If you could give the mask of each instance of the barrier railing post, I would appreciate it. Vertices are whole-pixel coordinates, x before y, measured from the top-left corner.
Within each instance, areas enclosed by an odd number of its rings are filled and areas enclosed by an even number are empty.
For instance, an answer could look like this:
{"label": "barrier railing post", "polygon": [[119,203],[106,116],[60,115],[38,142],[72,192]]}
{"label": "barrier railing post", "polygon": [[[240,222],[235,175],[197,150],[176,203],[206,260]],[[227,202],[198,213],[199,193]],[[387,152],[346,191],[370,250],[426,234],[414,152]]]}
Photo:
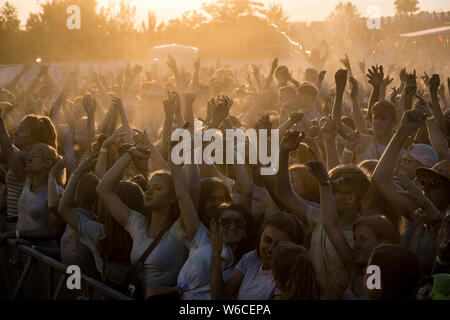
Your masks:
{"label": "barrier railing post", "polygon": [[15,300],[25,279],[26,276],[31,266],[32,258],[31,256],[28,256],[26,262],[25,266],[21,274],[18,282],[11,298],[11,300]]}

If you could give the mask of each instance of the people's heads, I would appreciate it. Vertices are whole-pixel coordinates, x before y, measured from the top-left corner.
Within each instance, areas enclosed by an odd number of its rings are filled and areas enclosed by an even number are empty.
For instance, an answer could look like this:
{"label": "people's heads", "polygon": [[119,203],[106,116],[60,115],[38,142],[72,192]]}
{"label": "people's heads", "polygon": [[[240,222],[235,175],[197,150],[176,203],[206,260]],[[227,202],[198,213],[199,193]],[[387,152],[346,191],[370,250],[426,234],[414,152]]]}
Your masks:
{"label": "people's heads", "polygon": [[78,185],[76,193],[75,203],[76,207],[83,208],[88,210],[92,208],[95,208],[98,200],[98,195],[96,191],[96,188],[99,182],[99,180],[95,174],[89,173],[85,173],[81,178]]}
{"label": "people's heads", "polygon": [[171,174],[170,172],[160,170],[152,173],[148,182],[144,195],[144,203],[147,210],[151,210],[160,209],[166,207],[171,206],[177,202],[176,196]]}
{"label": "people's heads", "polygon": [[216,210],[216,218],[222,237],[224,244],[232,247],[232,246],[237,244],[236,250],[234,255],[236,260],[239,260],[242,255],[254,249],[257,235],[256,228],[257,223],[254,217],[249,213],[245,209],[242,205],[234,203],[225,202],[225,203],[220,204]]}
{"label": "people's heads", "polygon": [[202,178],[200,185],[199,214],[199,218],[205,226],[209,227],[211,218],[216,218],[217,209],[221,203],[226,202],[231,202],[231,197],[230,192],[228,188],[222,181],[217,178]]}
{"label": "people's heads", "polygon": [[279,84],[284,84],[291,78],[289,70],[286,66],[280,66],[276,69],[275,73],[275,77]]}
{"label": "people's heads", "polygon": [[291,300],[314,300],[319,298],[319,288],[315,278],[314,269],[308,250],[302,246],[291,242],[281,241],[275,247],[272,252],[271,266],[273,277],[277,287],[281,292],[282,299]]}
{"label": "people's heads", "polygon": [[33,145],[28,156],[26,160],[26,164],[25,169],[27,173],[35,174],[36,173],[48,172],[53,166],[57,160],[57,154],[56,150],[52,147],[46,144],[38,143]]}
{"label": "people's heads", "polygon": [[308,110],[314,107],[314,105],[318,95],[318,90],[316,86],[313,83],[309,82],[303,82],[297,90],[300,102],[303,108],[307,109]]}
{"label": "people's heads", "polygon": [[307,166],[299,164],[291,166],[289,170],[290,174],[290,178],[293,189],[295,193],[309,201],[319,203],[320,199],[319,184],[316,178],[312,175]]}
{"label": "people's heads", "polygon": [[291,86],[287,85],[280,88],[280,97],[279,95],[281,105],[289,105],[293,107],[296,107],[298,103],[298,98],[297,91]]}
{"label": "people's heads", "polygon": [[319,75],[317,69],[311,68],[306,68],[304,74],[304,81],[307,81],[313,83],[318,83]]}
{"label": "people's heads", "polygon": [[364,171],[358,167],[353,165],[338,165],[329,172],[330,179],[333,189],[334,197],[338,214],[347,211],[359,211],[361,206],[361,201],[367,190],[369,188],[370,182],[368,177]]}
{"label": "people's heads", "polygon": [[304,235],[304,231],[300,223],[294,215],[285,213],[281,213],[269,217],[265,220],[260,229],[258,254],[265,266],[269,266],[272,258],[272,249],[281,241],[290,241],[299,245],[303,245]]}
{"label": "people's heads", "polygon": [[54,126],[50,118],[43,116],[32,115],[28,115],[23,119],[14,133],[14,138],[13,143],[20,149],[26,148],[28,146],[35,143],[43,143],[48,145],[56,149],[56,131]]}
{"label": "people's heads", "polygon": [[383,100],[378,102],[373,105],[370,111],[372,118],[372,127],[374,134],[376,138],[383,138],[391,135],[393,131],[395,125],[396,117],[395,106],[387,100]]}
{"label": "people's heads", "polygon": [[430,168],[434,165],[439,161],[439,157],[437,153],[434,148],[426,144],[413,144],[406,154],[403,157],[402,162],[399,168],[401,172],[405,174],[408,178],[413,179],[416,177],[416,169],[420,167],[425,167]]}
{"label": "people's heads", "polygon": [[400,300],[411,299],[415,297],[420,278],[421,273],[419,260],[411,250],[403,246],[396,244],[382,244],[375,247],[372,251],[367,264],[369,266],[373,265],[379,267],[380,283],[380,289],[369,289],[366,284],[370,274],[366,274],[363,282],[363,286],[366,293],[372,300]]}
{"label": "people's heads", "polygon": [[450,300],[450,274],[436,274],[422,280],[421,283],[420,288],[417,295],[417,300]]}
{"label": "people's heads", "polygon": [[353,227],[355,262],[360,265],[363,264],[363,265],[367,264],[372,249],[376,246],[383,243],[398,243],[398,236],[391,222],[384,215],[376,214],[371,214],[359,218],[354,222]]}
{"label": "people's heads", "polygon": [[416,169],[416,174],[420,181],[422,185],[424,192],[427,196],[436,206],[439,210],[444,211],[447,207],[450,202],[449,196],[450,192],[450,160],[442,160],[434,165],[432,168],[424,168],[426,167]]}

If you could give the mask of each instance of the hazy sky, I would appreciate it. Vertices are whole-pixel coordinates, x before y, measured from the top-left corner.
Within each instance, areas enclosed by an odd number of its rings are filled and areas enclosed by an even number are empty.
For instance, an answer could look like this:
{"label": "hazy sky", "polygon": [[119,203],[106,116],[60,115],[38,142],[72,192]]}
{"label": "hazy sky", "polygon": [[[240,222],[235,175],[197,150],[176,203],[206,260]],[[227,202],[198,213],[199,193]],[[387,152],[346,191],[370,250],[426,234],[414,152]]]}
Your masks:
{"label": "hazy sky", "polygon": [[[136,18],[140,20],[146,16],[148,10],[155,12],[159,20],[167,20],[181,16],[184,11],[191,10],[200,10],[202,3],[214,1],[212,0],[130,0],[137,8]],[[291,21],[310,21],[323,20],[333,9],[340,0],[275,0],[274,2],[282,4],[287,12],[289,12]],[[357,6],[360,12],[364,15],[367,8],[371,5],[379,5],[382,15],[394,15],[394,0],[353,0],[352,2]],[[18,9],[19,13],[19,18],[25,22],[30,12],[36,12],[39,8],[38,3],[43,0],[9,0],[9,2],[14,4]],[[450,11],[450,0],[419,0],[421,9],[429,11]],[[100,5],[114,4],[120,1],[116,0],[98,0]],[[267,4],[273,0],[260,0],[258,1]],[[7,0],[0,0],[1,5]]]}

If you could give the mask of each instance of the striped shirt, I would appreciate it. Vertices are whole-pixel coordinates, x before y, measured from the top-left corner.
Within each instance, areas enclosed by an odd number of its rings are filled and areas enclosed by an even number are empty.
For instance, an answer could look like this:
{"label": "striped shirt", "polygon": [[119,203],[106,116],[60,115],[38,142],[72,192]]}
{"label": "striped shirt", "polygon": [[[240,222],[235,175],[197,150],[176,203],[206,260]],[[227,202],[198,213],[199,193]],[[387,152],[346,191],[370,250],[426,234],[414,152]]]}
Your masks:
{"label": "striped shirt", "polygon": [[5,179],[7,187],[7,215],[10,217],[18,217],[18,212],[17,205],[21,194],[23,189],[23,183],[18,180],[15,176],[11,169],[9,169],[6,175]]}

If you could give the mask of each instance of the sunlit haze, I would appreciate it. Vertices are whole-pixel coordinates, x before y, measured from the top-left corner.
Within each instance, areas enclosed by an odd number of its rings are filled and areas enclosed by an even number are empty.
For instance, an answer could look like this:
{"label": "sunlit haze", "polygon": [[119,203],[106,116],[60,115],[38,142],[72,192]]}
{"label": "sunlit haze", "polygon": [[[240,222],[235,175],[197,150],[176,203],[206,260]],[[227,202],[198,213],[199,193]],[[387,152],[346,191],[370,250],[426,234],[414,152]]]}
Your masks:
{"label": "sunlit haze", "polygon": [[[131,4],[136,5],[136,16],[137,20],[141,20],[145,18],[148,10],[152,10],[157,16],[159,20],[167,21],[180,16],[187,10],[201,10],[202,3],[212,2],[209,0],[129,0]],[[322,0],[318,1],[296,0],[259,0],[259,2],[266,4],[273,2],[281,4],[290,13],[290,21],[313,21],[322,20],[327,17],[339,0]],[[395,10],[393,4],[395,0],[353,0],[352,3],[356,5],[363,16],[370,5],[378,5],[383,16],[393,15]],[[43,0],[13,0],[12,3],[18,8],[19,16],[23,24],[26,20],[30,12],[36,12],[39,8],[39,3]],[[420,0],[420,9],[426,11],[450,11],[450,0]],[[98,0],[99,6],[107,6],[116,5],[120,0]],[[2,5],[6,0],[0,0]]]}

